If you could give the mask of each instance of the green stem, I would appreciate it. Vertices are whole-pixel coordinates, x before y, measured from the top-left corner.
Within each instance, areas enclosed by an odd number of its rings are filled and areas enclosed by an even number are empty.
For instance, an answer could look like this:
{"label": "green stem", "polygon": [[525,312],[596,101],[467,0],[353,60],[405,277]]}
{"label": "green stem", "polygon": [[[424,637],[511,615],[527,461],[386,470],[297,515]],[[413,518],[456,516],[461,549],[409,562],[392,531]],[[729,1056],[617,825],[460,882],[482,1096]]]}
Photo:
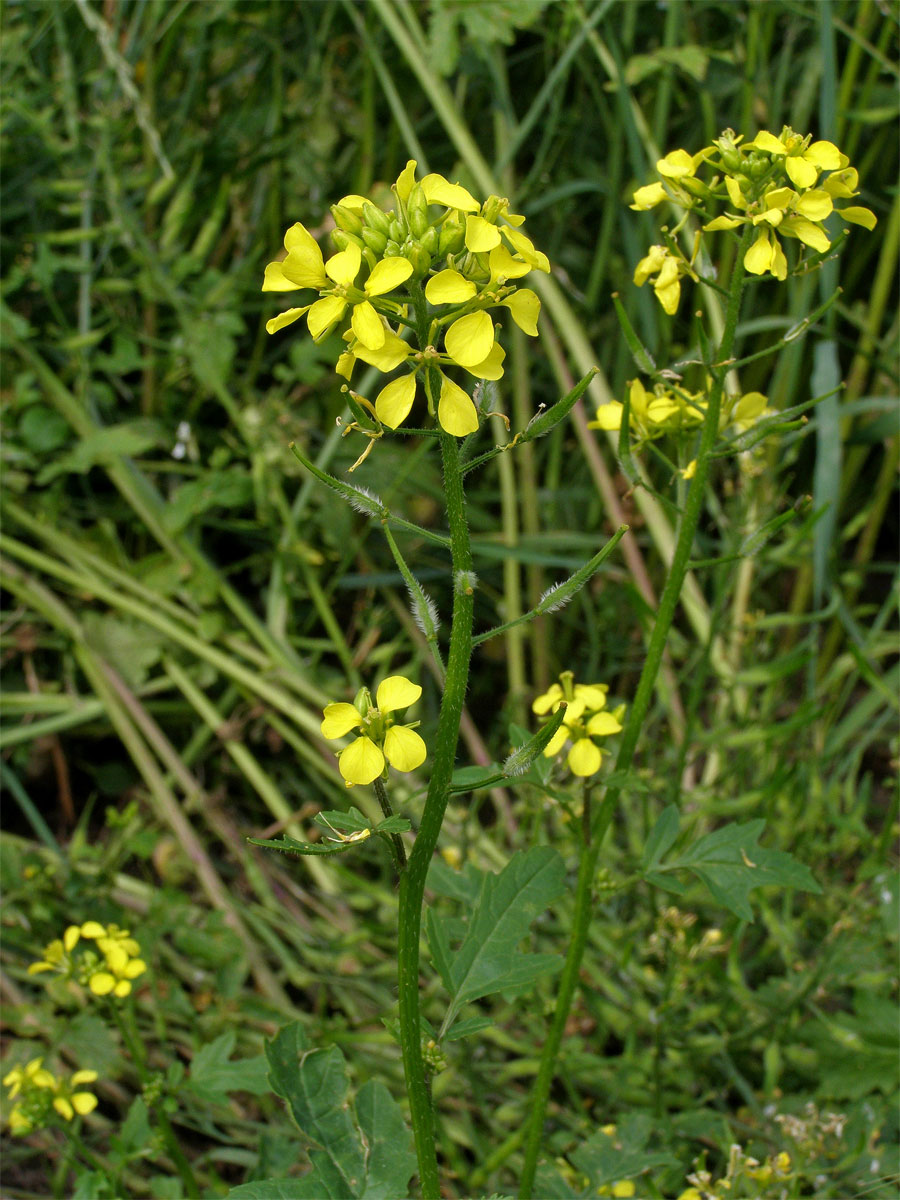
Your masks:
{"label": "green stem", "polygon": [[455,438],[442,432],[440,438],[443,461],[446,504],[451,538],[454,599],[445,684],[433,756],[433,766],[420,827],[399,887],[398,976],[400,1038],[423,1200],[441,1200],[437,1162],[432,1107],[421,1050],[419,987],[419,957],[421,918],[426,878],[441,828],[448,799],[471,657],[474,598],[471,555],[458,443]]}
{"label": "green stem", "polygon": [[[724,385],[735,341],[744,277],[743,259],[754,231],[749,225],[744,231],[730,285],[723,333],[715,360],[723,365],[711,371],[713,378],[697,456],[697,467],[684,507],[672,562],[660,601],[640,679],[622,737],[614,769],[619,776],[630,768],[642,726],[648,713],[657,676],[687,571],[696,531],[702,511],[713,448],[717,437]],[[573,930],[561,978],[556,1007],[542,1055],[531,1103],[525,1154],[519,1192],[520,1200],[528,1200],[532,1195],[543,1126],[556,1058],[574,995],[587,938],[591,909],[591,888],[605,830],[621,794],[622,785],[609,789],[603,801],[592,843],[583,847],[579,869]]]}
{"label": "green stem", "polygon": [[[390,834],[391,852],[397,877],[399,878],[406,866],[406,856],[404,844],[399,834]],[[373,785],[375,793],[383,813],[387,819],[394,815],[383,781],[380,778],[376,778]]]}

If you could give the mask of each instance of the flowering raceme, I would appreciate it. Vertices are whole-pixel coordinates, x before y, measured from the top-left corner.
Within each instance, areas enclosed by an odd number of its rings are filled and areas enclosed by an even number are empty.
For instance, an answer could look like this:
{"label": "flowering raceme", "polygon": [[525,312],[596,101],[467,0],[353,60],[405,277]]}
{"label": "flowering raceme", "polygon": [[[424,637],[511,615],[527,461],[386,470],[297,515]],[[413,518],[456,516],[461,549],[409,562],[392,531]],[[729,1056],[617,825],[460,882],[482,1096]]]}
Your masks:
{"label": "flowering raceme", "polygon": [[[763,130],[749,143],[729,129],[694,156],[681,149],[670,152],[655,164],[660,180],[635,190],[631,209],[646,211],[665,201],[687,211],[695,211],[704,222],[703,231],[735,230],[748,225],[759,231],[743,259],[748,273],[784,280],[790,268],[780,238],[792,239],[822,255],[832,244],[823,222],[834,212],[845,222],[873,229],[877,220],[870,208],[842,203],[858,195],[858,174],[844,154],[832,142],[811,140],[784,126],[779,136]],[[668,247],[653,246],[635,270],[634,282],[639,286],[655,275],[654,290],[666,313],[676,312],[680,296],[680,278],[685,274],[696,275],[671,238]],[[700,177],[701,166],[713,174],[707,181]],[[714,210],[724,204],[725,210],[714,217]]]}
{"label": "flowering raceme", "polygon": [[[29,975],[51,971],[82,984],[97,996],[112,995],[116,998],[123,998],[132,992],[133,980],[146,971],[146,964],[140,957],[140,947],[129,931],[112,924],[105,926],[96,921],[87,921],[80,925],[71,925],[65,930],[62,938],[53,940],[45,947],[43,959],[31,964],[28,969]],[[82,939],[94,942],[99,953],[82,945]],[[80,944],[79,955],[73,953]]]}
{"label": "flowering raceme", "polygon": [[[629,386],[629,434],[638,445],[668,434],[676,435],[694,429],[702,422],[707,406],[706,392],[691,393],[657,382],[652,393],[647,393],[640,379],[635,379]],[[768,413],[766,396],[758,392],[751,392],[740,396],[724,397],[720,420],[720,431],[732,426],[740,432],[745,432]],[[624,413],[624,404],[614,400],[598,406],[596,419],[588,424],[589,428],[615,431],[620,430]]]}
{"label": "flowering raceme", "polygon": [[46,1125],[53,1109],[68,1122],[76,1115],[87,1115],[98,1105],[97,1097],[91,1092],[85,1091],[83,1085],[93,1083],[98,1077],[95,1070],[78,1070],[68,1078],[58,1078],[43,1066],[43,1057],[29,1061],[24,1067],[14,1067],[3,1079],[4,1085],[9,1088],[9,1098],[17,1101],[7,1119],[12,1133],[20,1136]]}
{"label": "flowering raceme", "polygon": [[[372,426],[354,425],[372,439],[403,424],[412,409],[421,379],[429,410],[445,431],[461,438],[477,430],[480,416],[469,393],[446,372],[457,367],[479,380],[502,378],[505,352],[497,340],[491,310],[505,308],[525,334],[536,336],[540,302],[535,293],[517,282],[533,269],[549,272],[549,261],[520,229],[525,217],[510,211],[507,199],[490,195],[482,205],[462,186],[433,173],[416,182],[416,162],[411,159],[394,184],[395,208],[385,212],[363,196],[348,195],[331,209],[337,226],[331,235],[339,251],[326,261],[313,235],[299,222],[290,227],[284,238],[285,258],[267,265],[262,291],[315,290],[320,298],[305,306],[288,309],[266,323],[271,334],[305,316],[309,332],[318,342],[340,326],[346,347],[336,360],[335,371],[349,382],[358,359],[387,375],[402,367],[404,372],[381,388],[373,400],[351,392],[357,413]],[[406,328],[416,331],[418,347],[400,335]]]}
{"label": "flowering raceme", "polygon": [[422,687],[399,675],[386,678],[378,687],[374,704],[367,688],[360,689],[353,704],[338,702],[326,705],[320,731],[328,740],[339,739],[354,730],[361,731],[360,735],[339,754],[339,770],[348,787],[370,783],[387,772],[386,762],[403,773],[414,770],[424,762],[427,753],[425,743],[415,731],[416,722],[400,725],[396,724],[393,714],[415,703],[421,695]]}
{"label": "flowering raceme", "polygon": [[604,751],[596,741],[622,731],[621,718],[624,714],[624,705],[611,712],[606,711],[608,684],[575,684],[573,673],[568,671],[561,674],[559,683],[552,684],[548,691],[534,700],[531,710],[538,716],[548,715],[556,711],[562,702],[567,703],[563,722],[544,750],[544,757],[557,757],[568,741],[572,743],[567,756],[567,764],[572,773],[581,777],[590,777],[600,770]]}

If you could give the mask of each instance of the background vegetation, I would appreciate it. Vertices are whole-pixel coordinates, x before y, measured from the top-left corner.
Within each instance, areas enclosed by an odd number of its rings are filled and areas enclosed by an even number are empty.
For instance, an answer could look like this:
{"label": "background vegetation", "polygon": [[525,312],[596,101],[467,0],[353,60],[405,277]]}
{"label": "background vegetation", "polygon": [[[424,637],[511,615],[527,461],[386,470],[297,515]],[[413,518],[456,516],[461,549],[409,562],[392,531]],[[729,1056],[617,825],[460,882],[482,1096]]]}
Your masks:
{"label": "background vegetation", "polygon": [[[391,1030],[395,904],[387,859],[370,849],[329,861],[281,859],[246,846],[247,836],[308,835],[316,811],[347,806],[331,748],[318,734],[322,705],[394,671],[421,678],[423,733],[438,711],[430,661],[381,533],[304,475],[286,449],[291,439],[340,476],[363,448],[334,425],[344,410],[331,347],[263,327],[276,308],[258,289],[289,223],[330,229],[329,203],[391,182],[410,156],[480,192],[479,161],[527,217],[530,234],[555,265],[538,344],[514,333],[500,399],[517,429],[596,361],[593,401],[621,394],[635,371],[609,296],[617,291],[658,364],[691,358],[690,304],[671,322],[630,275],[654,235],[653,216],[627,207],[661,151],[705,146],[723,128],[809,131],[835,141],[857,167],[877,231],[854,230],[840,260],[811,275],[755,285],[754,316],[740,329],[743,355],[785,336],[784,351],[747,367],[740,382],[781,410],[847,383],[748,473],[726,467],[715,480],[698,558],[734,555],[773,513],[797,511],[775,537],[749,543],[752,556],[694,573],[640,759],[647,790],[618,816],[547,1135],[558,1189],[578,1178],[577,1146],[610,1121],[655,1159],[646,1195],[677,1195],[698,1157],[722,1175],[733,1141],[762,1157],[785,1148],[799,1165],[794,1195],[896,1197],[896,1076],[897,588],[897,6],[872,0],[721,2],[434,0],[419,5],[162,0],[8,3],[3,11],[3,704],[3,986],[8,1065],[45,1053],[69,1068],[95,1066],[101,1104],[85,1125],[94,1164],[77,1161],[53,1131],[4,1146],[6,1196],[110,1195],[181,1196],[182,1181],[159,1162],[115,1028],[67,993],[53,1003],[25,968],[70,920],[115,920],[136,932],[150,968],[135,997],[138,1026],[173,1098],[171,1118],[208,1196],[306,1161],[286,1116],[265,1086],[262,1039],[299,1014],[312,1044],[341,1045],[356,1083],[376,1076],[403,1097],[399,1055]],[[532,698],[566,667],[628,701],[642,661],[644,628],[663,574],[672,513],[663,500],[630,486],[606,444],[585,428],[593,403],[549,437],[477,475],[470,500],[484,623],[512,618],[595,551],[624,518],[634,535],[565,612],[485,645],[474,670],[462,733],[470,762],[502,757]],[[552,986],[523,1001],[483,1004],[494,1023],[454,1057],[435,1084],[456,1196],[514,1189],[520,1128]],[[674,801],[704,830],[724,819],[766,818],[766,840],[811,866],[824,894],[757,893],[755,923],[728,917],[699,885],[678,898],[623,886],[656,815]],[[496,870],[534,840],[569,845],[561,811],[534,790],[482,792],[448,813],[446,859]],[[421,524],[442,528],[441,476],[433,453],[395,439],[382,441],[354,477]],[[445,563],[432,545],[408,543],[420,577],[446,612]],[[537,945],[559,952],[569,923],[564,901],[537,928]],[[840,284],[843,294],[818,325],[796,328]],[[422,780],[413,780],[401,809],[415,820]]]}

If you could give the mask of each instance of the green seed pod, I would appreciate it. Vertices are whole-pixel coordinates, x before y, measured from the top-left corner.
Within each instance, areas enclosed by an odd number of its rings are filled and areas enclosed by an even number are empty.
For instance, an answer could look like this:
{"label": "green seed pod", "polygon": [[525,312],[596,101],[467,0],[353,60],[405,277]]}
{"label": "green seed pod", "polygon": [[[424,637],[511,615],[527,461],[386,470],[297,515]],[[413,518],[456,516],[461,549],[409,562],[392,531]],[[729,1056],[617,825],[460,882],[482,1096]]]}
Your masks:
{"label": "green seed pod", "polygon": [[377,254],[383,254],[388,240],[383,232],[367,227],[363,227],[361,235],[365,243]]}
{"label": "green seed pod", "polygon": [[331,210],[337,226],[341,229],[354,234],[361,234],[363,227],[363,223],[359,216],[351,210],[340,205],[332,205]]}
{"label": "green seed pod", "polygon": [[391,219],[383,212],[372,203],[367,202],[364,206],[363,213],[363,222],[368,228],[376,230],[387,236],[391,225]]}

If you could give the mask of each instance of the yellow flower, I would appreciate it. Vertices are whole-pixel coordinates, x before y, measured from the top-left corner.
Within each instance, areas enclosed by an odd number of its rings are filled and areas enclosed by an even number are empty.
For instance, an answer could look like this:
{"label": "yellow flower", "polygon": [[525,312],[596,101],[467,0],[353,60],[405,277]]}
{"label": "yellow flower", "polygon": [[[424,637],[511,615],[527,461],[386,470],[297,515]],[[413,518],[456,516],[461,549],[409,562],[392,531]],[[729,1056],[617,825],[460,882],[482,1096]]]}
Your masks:
{"label": "yellow flower", "polygon": [[690,273],[690,268],[681,258],[674,255],[665,246],[656,245],[651,247],[647,254],[638,264],[634,273],[634,283],[638,286],[642,286],[655,274],[657,278],[653,285],[655,294],[667,315],[674,315],[677,310],[680,298],[680,281],[682,274]]}
{"label": "yellow flower", "polygon": [[75,1115],[87,1115],[96,1108],[98,1101],[94,1094],[82,1089],[81,1085],[94,1082],[97,1078],[97,1072],[93,1070],[79,1070],[67,1081],[61,1079],[57,1085],[56,1094],[53,1100],[53,1107],[66,1121],[71,1121]]}
{"label": "yellow flower", "polygon": [[[118,998],[123,998],[132,992],[132,981],[147,970],[146,964],[142,959],[132,956],[123,941],[112,938],[100,938],[97,945],[103,952],[105,963],[89,972],[88,986],[95,995],[102,996],[111,994]],[[127,930],[124,942],[140,951],[137,943],[127,938]]]}
{"label": "yellow flower", "polygon": [[567,763],[572,773],[581,777],[587,777],[599,772],[604,752],[592,739],[608,737],[621,731],[620,710],[613,713],[602,711],[606,706],[608,684],[574,684],[573,672],[564,672],[560,677],[560,683],[551,685],[550,689],[533,702],[531,710],[540,716],[555,712],[564,700],[567,706],[563,722],[542,753],[549,758],[557,756],[568,741],[572,742],[567,758]]}
{"label": "yellow flower", "polygon": [[386,771],[385,761],[401,772],[409,772],[421,765],[427,754],[425,743],[414,730],[415,722],[405,725],[396,725],[391,714],[415,703],[421,695],[421,687],[402,676],[390,676],[378,686],[374,705],[367,689],[362,689],[354,704],[339,702],[326,705],[320,732],[329,740],[341,738],[356,728],[363,733],[339,754],[339,770],[348,787],[372,782]]}
{"label": "yellow flower", "polygon": [[[636,378],[629,387],[629,430],[637,443],[657,438],[666,433],[676,433],[697,425],[702,421],[707,403],[704,394],[677,392],[660,384],[655,385],[653,393],[647,393],[641,381]],[[588,427],[612,431],[620,430],[625,405],[617,401],[611,401],[599,406],[595,420]]]}
{"label": "yellow flower", "polygon": [[752,142],[746,144],[746,149],[763,151],[771,155],[783,158],[785,172],[796,186],[806,188],[813,186],[822,170],[835,170],[847,165],[848,161],[833,143],[826,141],[818,141],[808,144],[809,139],[804,139],[786,127],[779,138],[766,131],[760,132]]}
{"label": "yellow flower", "polygon": [[3,1084],[10,1089],[9,1094],[10,1098],[14,1098],[23,1092],[35,1089],[54,1089],[56,1085],[56,1079],[49,1070],[43,1068],[43,1058],[39,1057],[30,1061],[23,1067],[14,1067],[3,1079]]}

